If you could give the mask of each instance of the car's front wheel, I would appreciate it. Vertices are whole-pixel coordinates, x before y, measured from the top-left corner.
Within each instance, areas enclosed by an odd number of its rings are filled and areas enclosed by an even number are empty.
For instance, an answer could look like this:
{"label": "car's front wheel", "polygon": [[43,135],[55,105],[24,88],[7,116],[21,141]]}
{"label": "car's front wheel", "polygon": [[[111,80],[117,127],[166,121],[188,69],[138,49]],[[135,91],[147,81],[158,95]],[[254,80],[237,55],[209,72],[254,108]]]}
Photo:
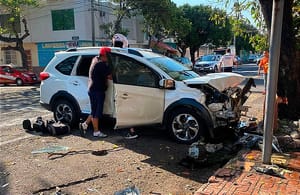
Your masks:
{"label": "car's front wheel", "polygon": [[18,78],[16,80],[16,85],[18,86],[22,86],[24,83],[22,79]]}
{"label": "car's front wheel", "polygon": [[172,113],[169,118],[167,126],[171,137],[177,141],[177,142],[186,144],[190,144],[200,139],[200,138],[203,134],[203,127],[201,117],[194,111],[188,108],[181,108],[172,112]]}
{"label": "car's front wheel", "polygon": [[79,117],[78,113],[75,108],[75,107],[71,102],[64,100],[59,100],[54,104],[53,109],[54,119],[57,121],[61,121],[61,122],[69,124],[71,126],[75,126],[77,123],[78,125]]}

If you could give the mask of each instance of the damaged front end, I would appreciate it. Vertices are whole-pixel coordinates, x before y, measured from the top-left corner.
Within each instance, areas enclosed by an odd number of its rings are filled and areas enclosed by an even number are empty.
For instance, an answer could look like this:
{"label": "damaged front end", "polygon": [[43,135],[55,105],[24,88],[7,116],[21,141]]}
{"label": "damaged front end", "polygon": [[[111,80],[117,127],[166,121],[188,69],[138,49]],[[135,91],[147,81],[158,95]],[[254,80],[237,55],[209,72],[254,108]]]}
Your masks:
{"label": "damaged front end", "polygon": [[199,89],[205,94],[206,98],[205,103],[210,112],[214,122],[214,128],[221,127],[236,127],[238,123],[243,112],[247,112],[248,107],[244,106],[243,105],[251,94],[250,90],[253,85],[255,87],[254,79],[250,77],[243,88],[237,86],[246,78],[240,75],[232,73],[224,73],[226,74],[219,73],[216,74],[210,74],[200,82],[186,82],[191,87]]}

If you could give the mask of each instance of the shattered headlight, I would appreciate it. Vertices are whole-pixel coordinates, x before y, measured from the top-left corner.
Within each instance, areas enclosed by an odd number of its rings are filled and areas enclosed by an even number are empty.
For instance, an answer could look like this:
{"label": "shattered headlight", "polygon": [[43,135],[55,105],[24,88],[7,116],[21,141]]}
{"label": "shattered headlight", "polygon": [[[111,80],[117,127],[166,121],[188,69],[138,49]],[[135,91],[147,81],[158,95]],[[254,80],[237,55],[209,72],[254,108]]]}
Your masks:
{"label": "shattered headlight", "polygon": [[216,117],[219,118],[227,119],[230,118],[235,118],[236,116],[236,115],[234,111],[230,111],[229,110],[225,111],[220,111],[216,112]]}

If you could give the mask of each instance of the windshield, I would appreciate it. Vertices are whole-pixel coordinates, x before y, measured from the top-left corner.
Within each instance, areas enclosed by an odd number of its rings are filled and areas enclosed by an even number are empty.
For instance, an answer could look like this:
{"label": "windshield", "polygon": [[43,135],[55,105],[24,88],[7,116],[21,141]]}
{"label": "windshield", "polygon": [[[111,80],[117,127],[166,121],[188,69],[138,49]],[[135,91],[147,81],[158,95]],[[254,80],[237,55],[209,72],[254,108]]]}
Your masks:
{"label": "windshield", "polygon": [[207,56],[202,56],[201,61],[217,61],[217,59],[218,61],[217,56],[209,55]]}
{"label": "windshield", "polygon": [[199,77],[199,75],[193,71],[189,69],[180,63],[170,58],[164,57],[158,57],[154,58],[148,58],[148,60],[155,64],[157,66],[165,72],[175,80],[180,81],[194,78]]}

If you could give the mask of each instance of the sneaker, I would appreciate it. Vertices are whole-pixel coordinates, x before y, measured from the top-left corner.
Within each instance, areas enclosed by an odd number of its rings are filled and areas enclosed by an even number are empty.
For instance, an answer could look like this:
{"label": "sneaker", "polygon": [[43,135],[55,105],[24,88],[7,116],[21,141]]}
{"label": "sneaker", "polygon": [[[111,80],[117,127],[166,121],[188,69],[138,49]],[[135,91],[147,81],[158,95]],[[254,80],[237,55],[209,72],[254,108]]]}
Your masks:
{"label": "sneaker", "polygon": [[138,138],[138,135],[134,132],[130,132],[123,138],[128,139],[133,139]]}
{"label": "sneaker", "polygon": [[97,131],[93,133],[93,136],[96,137],[104,138],[108,136],[100,131]]}
{"label": "sneaker", "polygon": [[79,128],[80,134],[83,138],[86,134],[86,130],[87,131],[88,126],[85,122],[83,123],[79,123]]}

